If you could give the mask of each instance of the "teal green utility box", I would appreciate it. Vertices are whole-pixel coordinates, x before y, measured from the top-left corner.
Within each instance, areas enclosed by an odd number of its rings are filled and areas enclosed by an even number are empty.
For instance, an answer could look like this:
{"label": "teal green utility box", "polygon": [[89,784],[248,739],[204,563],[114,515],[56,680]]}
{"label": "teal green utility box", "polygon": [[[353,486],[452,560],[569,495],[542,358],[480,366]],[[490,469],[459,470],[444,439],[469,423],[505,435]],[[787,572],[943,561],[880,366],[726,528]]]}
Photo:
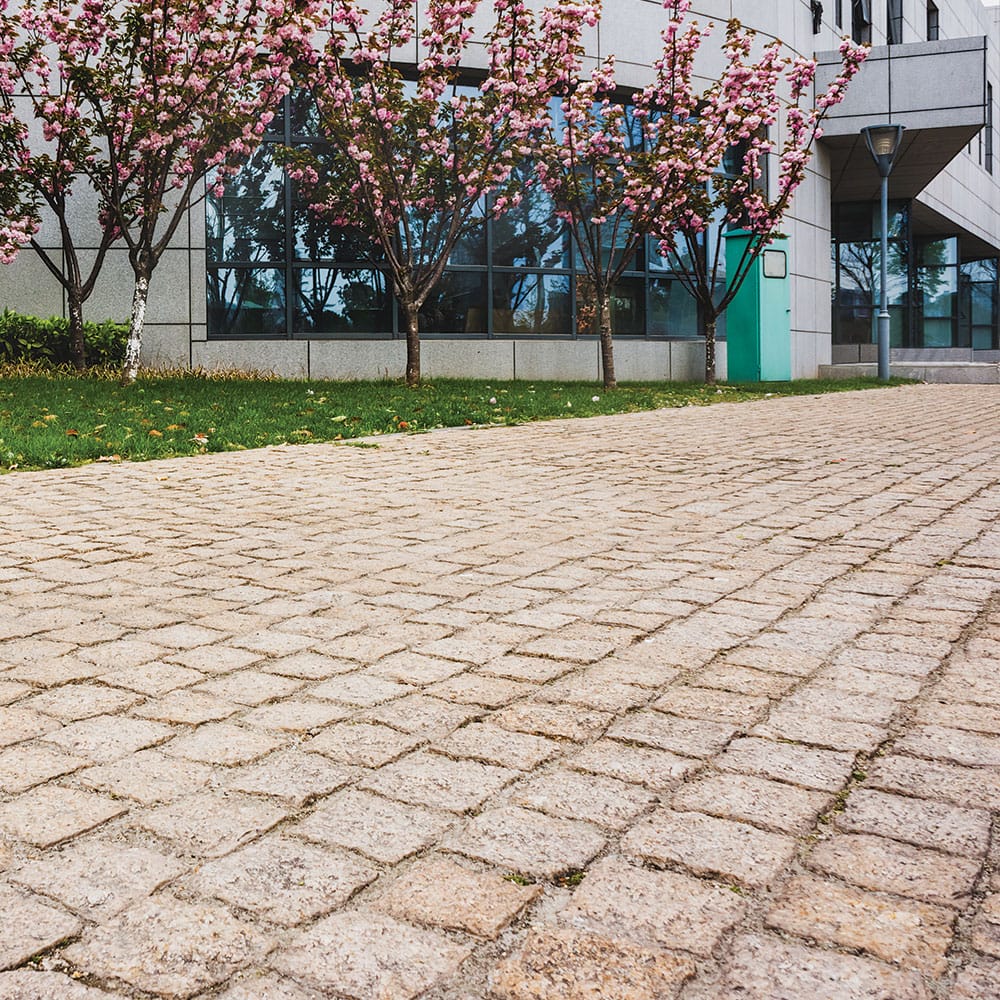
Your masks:
{"label": "teal green utility box", "polygon": [[[791,381],[790,281],[787,238],[778,238],[766,247],[754,263],[742,286],[726,311],[727,347],[727,381],[732,382],[773,381]],[[734,274],[752,235],[744,231],[733,231],[726,236],[727,273]]]}

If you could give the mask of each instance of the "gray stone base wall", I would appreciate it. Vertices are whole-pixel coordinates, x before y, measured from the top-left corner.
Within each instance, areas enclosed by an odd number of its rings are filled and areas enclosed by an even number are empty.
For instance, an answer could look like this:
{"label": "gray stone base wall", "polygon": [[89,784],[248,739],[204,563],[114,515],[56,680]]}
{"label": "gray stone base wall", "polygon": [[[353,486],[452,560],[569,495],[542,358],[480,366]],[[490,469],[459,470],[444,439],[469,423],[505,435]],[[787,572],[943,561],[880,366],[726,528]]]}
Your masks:
{"label": "gray stone base wall", "polygon": [[[285,377],[351,380],[404,377],[406,353],[404,341],[214,340],[186,339],[186,327],[147,327],[143,348],[143,363],[152,367],[190,367],[216,370],[267,371]],[[421,346],[422,373],[427,377],[455,377],[511,380],[600,381],[600,353],[598,341],[496,340],[424,340]],[[702,381],[704,374],[704,342],[700,341],[621,341],[615,344],[616,371],[619,381]],[[720,380],[726,377],[726,343],[720,342],[717,349],[717,369]]]}

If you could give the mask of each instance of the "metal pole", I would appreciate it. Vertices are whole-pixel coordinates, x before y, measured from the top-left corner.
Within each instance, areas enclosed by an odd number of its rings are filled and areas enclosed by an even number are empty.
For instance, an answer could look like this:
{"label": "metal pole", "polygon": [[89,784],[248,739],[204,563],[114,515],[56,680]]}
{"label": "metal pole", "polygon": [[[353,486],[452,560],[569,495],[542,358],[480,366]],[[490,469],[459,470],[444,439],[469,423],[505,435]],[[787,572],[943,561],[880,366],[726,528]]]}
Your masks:
{"label": "metal pole", "polygon": [[881,275],[880,308],[877,324],[878,375],[879,381],[888,381],[890,377],[890,319],[888,308],[888,175],[883,175],[881,183]]}

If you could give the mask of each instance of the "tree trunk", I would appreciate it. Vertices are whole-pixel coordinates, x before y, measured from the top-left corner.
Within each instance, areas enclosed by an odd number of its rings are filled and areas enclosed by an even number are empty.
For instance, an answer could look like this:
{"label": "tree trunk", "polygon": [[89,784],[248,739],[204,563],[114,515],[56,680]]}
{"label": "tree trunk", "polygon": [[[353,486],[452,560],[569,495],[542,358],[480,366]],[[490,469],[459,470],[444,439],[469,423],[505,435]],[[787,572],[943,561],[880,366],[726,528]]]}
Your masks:
{"label": "tree trunk", "polygon": [[137,273],[135,280],[133,303],[125,358],[123,363],[122,380],[123,384],[130,384],[134,382],[137,376],[139,368],[142,336],[149,286],[149,275],[144,273]]}
{"label": "tree trunk", "polygon": [[414,306],[404,306],[407,329],[406,385],[410,387],[414,387],[420,384],[420,347],[419,324],[419,309]]}
{"label": "tree trunk", "polygon": [[705,384],[711,386],[716,385],[716,321],[713,319],[705,322],[705,340],[706,344],[705,365]]}
{"label": "tree trunk", "polygon": [[601,289],[597,289],[597,302],[599,318],[599,329],[601,349],[601,359],[604,389],[609,390],[617,388],[617,384],[614,361],[612,327],[610,304],[610,297]]}
{"label": "tree trunk", "polygon": [[71,289],[68,295],[69,330],[71,357],[75,368],[79,371],[83,371],[87,365],[83,318],[82,299]]}

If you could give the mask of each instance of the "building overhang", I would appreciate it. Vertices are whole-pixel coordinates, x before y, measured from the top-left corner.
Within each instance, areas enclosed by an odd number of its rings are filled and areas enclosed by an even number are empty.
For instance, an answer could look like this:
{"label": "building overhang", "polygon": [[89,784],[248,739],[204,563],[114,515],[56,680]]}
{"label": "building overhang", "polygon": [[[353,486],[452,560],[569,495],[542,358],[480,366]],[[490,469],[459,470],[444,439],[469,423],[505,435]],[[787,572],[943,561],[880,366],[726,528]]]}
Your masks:
{"label": "building overhang", "polygon": [[[844,101],[833,109],[823,125],[822,143],[830,156],[832,202],[868,201],[877,198],[881,179],[859,131],[863,126],[890,123],[907,127],[890,179],[890,197],[901,199],[916,197],[961,151],[986,124],[986,36],[872,48],[860,71],[849,86]],[[841,60],[838,52],[817,53],[816,93],[822,93],[840,70]]]}

